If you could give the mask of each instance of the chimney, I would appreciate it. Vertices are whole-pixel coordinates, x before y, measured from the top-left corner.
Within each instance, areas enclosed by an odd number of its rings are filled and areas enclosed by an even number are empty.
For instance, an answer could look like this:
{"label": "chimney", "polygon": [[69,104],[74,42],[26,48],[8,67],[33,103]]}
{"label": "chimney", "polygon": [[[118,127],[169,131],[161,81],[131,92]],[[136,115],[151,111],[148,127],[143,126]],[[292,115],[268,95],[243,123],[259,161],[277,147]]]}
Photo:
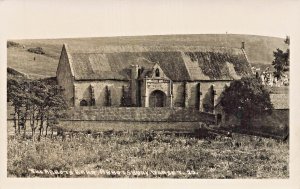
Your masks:
{"label": "chimney", "polygon": [[245,42],[241,42],[241,49],[245,49]]}
{"label": "chimney", "polygon": [[138,79],[139,73],[139,65],[130,65],[132,66],[131,73],[131,79]]}

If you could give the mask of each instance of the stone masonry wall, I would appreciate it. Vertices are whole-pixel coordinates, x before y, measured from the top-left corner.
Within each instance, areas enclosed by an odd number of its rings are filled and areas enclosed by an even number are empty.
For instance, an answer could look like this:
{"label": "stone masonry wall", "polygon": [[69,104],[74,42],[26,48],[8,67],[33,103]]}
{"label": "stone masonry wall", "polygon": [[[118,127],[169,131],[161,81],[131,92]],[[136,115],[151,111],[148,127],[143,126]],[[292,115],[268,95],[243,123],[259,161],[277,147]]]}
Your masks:
{"label": "stone masonry wall", "polygon": [[63,93],[66,101],[70,106],[73,106],[74,88],[73,84],[74,80],[69,63],[69,61],[68,56],[65,49],[63,49],[59,62],[59,64],[57,70],[57,77],[58,85],[59,85],[64,89]]}
{"label": "stone masonry wall", "polygon": [[132,107],[85,107],[83,108],[74,108],[68,111],[68,118],[66,119],[73,120],[91,120],[98,121],[96,120],[109,121],[147,121],[152,122],[150,121],[165,122],[201,122],[214,123],[216,117],[212,114],[201,112],[194,109],[174,108],[154,108]]}
{"label": "stone masonry wall", "polygon": [[89,88],[91,84],[92,85],[94,89],[95,99],[96,106],[105,106],[105,87],[108,86],[108,88],[111,92],[111,106],[115,106],[116,107],[120,106],[121,102],[122,94],[122,86],[125,86],[127,89],[129,85],[129,82],[123,81],[82,81],[78,82],[78,81],[74,83],[75,87],[75,107],[79,107],[80,105],[80,101],[84,99],[85,100],[89,101],[91,97],[90,96],[90,92]]}
{"label": "stone masonry wall", "polygon": [[[204,106],[204,104],[208,104],[211,103],[210,100],[211,99],[210,92],[210,88],[213,84],[214,86],[214,90],[216,91],[215,100],[215,106],[219,99],[221,94],[226,84],[229,86],[230,82],[228,81],[201,81],[200,84],[200,90],[202,94],[201,96],[200,94],[200,111],[205,111]],[[197,84],[200,82],[187,82],[186,87],[187,96],[186,94],[187,107],[190,108],[195,108],[197,107],[196,103],[198,103],[197,96],[198,91],[197,90]],[[183,90],[184,92],[184,83],[182,82],[174,82],[173,87],[173,101],[174,107],[181,107],[184,103]]]}
{"label": "stone masonry wall", "polygon": [[173,106],[176,107],[183,107],[184,99],[183,92],[184,94],[184,86],[183,82],[174,82],[173,85]]}
{"label": "stone masonry wall", "polygon": [[[95,96],[96,106],[101,107],[105,106],[105,88],[107,85],[111,93],[112,103],[111,107],[119,107],[121,102],[122,92],[122,86],[125,86],[125,88],[129,88],[129,82],[123,81],[79,81],[74,82],[75,94],[75,107],[79,107],[80,101],[84,99],[85,100],[90,101],[90,92],[89,87],[91,84],[94,88],[94,92]],[[173,107],[184,107],[186,102],[186,108],[192,108],[196,109],[199,105],[196,104],[199,103],[198,96],[197,86],[199,82],[195,80],[195,82],[186,82],[186,89],[184,86],[184,82],[173,82]],[[230,82],[226,81],[200,81],[200,90],[203,95],[200,95],[200,111],[205,111],[204,104],[209,104],[211,99],[210,92],[210,88],[213,84],[216,92],[215,99],[215,103],[217,103],[222,92],[226,84],[229,85]],[[151,91],[158,89],[164,91],[168,96],[168,84],[162,82],[161,86],[157,87],[153,89],[148,89],[146,96],[150,96]],[[146,89],[141,89],[141,95],[143,98]],[[184,90],[186,90],[186,97],[184,97]]]}
{"label": "stone masonry wall", "polygon": [[229,86],[230,82],[228,81],[210,81],[208,82],[201,82],[200,85],[200,89],[202,93],[201,97],[200,98],[200,111],[205,111],[204,104],[210,104],[210,98],[211,100],[210,92],[210,88],[213,84],[214,85],[214,89],[216,93],[215,98],[214,96],[215,105],[220,101],[220,97],[224,89],[226,84]]}

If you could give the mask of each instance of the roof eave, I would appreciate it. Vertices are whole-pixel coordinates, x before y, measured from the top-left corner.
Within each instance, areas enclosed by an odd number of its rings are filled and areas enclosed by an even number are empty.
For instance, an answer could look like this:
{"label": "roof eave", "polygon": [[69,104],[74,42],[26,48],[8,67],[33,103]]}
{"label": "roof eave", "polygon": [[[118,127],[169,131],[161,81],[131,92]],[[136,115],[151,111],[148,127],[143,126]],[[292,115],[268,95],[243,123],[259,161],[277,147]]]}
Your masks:
{"label": "roof eave", "polygon": [[114,79],[116,78],[112,79],[107,79],[109,78],[103,79],[94,79],[84,78],[86,79],[78,78],[74,78],[74,81],[80,82],[81,81],[131,81],[128,79]]}

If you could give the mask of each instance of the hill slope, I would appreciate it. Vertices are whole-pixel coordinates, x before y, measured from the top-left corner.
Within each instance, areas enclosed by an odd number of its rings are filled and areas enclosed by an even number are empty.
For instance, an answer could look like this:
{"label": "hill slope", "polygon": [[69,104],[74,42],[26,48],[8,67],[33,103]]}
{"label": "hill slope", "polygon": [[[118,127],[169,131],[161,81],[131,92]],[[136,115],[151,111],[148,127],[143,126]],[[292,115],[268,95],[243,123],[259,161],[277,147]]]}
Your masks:
{"label": "hill slope", "polygon": [[[273,59],[273,52],[276,48],[285,49],[287,48],[283,38],[270,37],[250,35],[224,34],[197,34],[195,35],[173,35],[151,36],[118,37],[81,38],[58,39],[14,40],[12,41],[19,43],[21,47],[12,47],[8,48],[8,60],[7,65],[28,75],[33,78],[47,77],[51,77],[55,76],[56,70],[58,63],[61,49],[63,43],[66,43],[84,50],[86,48],[110,45],[116,46],[121,45],[131,45],[154,46],[179,46],[183,45],[188,46],[202,46],[225,47],[231,47],[240,48],[243,40],[245,43],[245,49],[249,59],[253,65],[261,65],[263,66],[270,65]],[[45,52],[45,55],[35,54],[27,51],[28,48],[34,48],[36,47],[42,47]]]}

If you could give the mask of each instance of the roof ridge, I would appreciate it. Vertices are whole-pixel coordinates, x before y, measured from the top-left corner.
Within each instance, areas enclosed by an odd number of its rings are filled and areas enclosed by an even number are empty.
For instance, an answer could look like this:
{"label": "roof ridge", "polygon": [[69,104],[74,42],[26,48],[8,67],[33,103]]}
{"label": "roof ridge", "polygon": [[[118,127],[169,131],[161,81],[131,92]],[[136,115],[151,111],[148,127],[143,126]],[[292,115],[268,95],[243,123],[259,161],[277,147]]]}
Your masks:
{"label": "roof ridge", "polygon": [[69,47],[71,53],[84,54],[91,54],[112,53],[124,53],[129,52],[127,53],[134,52],[166,52],[195,51],[199,50],[204,51],[217,51],[219,50],[224,51],[228,50],[228,51],[232,50],[237,51],[237,50],[243,53],[243,49],[236,47],[214,46],[189,45],[164,46],[156,46],[152,45],[148,46],[140,45],[106,45],[104,46],[88,46],[91,48],[81,49],[77,49],[72,47]]}

